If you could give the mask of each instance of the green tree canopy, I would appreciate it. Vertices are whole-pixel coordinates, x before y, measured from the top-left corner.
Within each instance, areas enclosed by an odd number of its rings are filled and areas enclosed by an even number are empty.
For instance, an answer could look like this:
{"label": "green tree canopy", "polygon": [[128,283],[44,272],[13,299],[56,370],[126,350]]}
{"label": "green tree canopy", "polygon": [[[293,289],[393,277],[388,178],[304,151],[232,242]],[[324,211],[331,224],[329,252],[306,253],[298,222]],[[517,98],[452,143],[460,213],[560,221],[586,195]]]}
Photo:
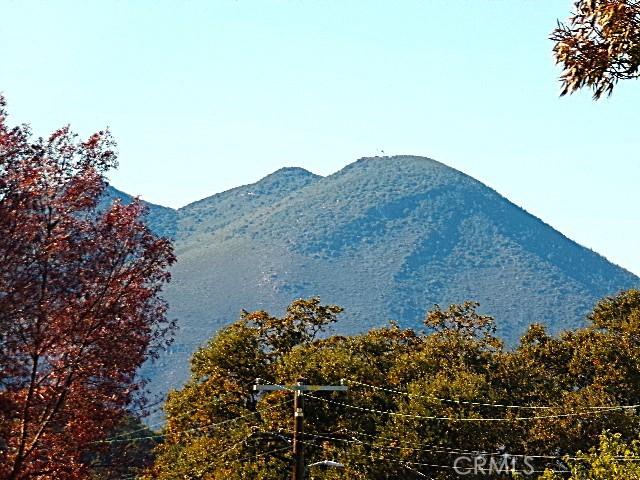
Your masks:
{"label": "green tree canopy", "polygon": [[598,447],[592,447],[588,453],[579,452],[574,459],[566,459],[571,467],[570,476],[562,475],[548,471],[542,478],[546,480],[640,480],[640,464],[638,460],[640,456],[640,444],[637,440],[630,442],[623,441],[620,434],[612,434],[605,432],[601,435]]}
{"label": "green tree canopy", "polygon": [[[538,476],[546,469],[569,472],[572,466],[566,459],[599,445],[602,431],[616,432],[620,441],[637,439],[640,428],[635,408],[618,408],[640,403],[640,292],[632,290],[602,301],[593,312],[588,326],[553,337],[540,325],[532,325],[516,347],[508,351],[494,335],[494,319],[478,312],[475,302],[434,309],[426,315],[424,331],[419,332],[393,325],[350,336],[328,336],[324,329],[336,321],[340,307],[322,305],[317,298],[293,302],[282,319],[263,312],[244,313],[240,319],[217,333],[208,344],[193,356],[191,380],[182,389],[171,394],[166,406],[168,422],[149,478],[238,479],[283,479],[291,476],[292,392],[280,391],[257,394],[250,388],[259,377],[263,383],[292,384],[303,374],[311,384],[335,384],[344,379],[350,391],[305,393],[305,446],[308,463],[334,459],[344,465],[344,469],[309,469],[309,478],[322,479],[344,478],[357,479],[413,478],[460,479],[455,464],[494,466],[508,458],[510,467],[525,471],[530,465]],[[504,474],[469,473],[466,478],[504,478]],[[521,455],[533,456],[527,465]]]}

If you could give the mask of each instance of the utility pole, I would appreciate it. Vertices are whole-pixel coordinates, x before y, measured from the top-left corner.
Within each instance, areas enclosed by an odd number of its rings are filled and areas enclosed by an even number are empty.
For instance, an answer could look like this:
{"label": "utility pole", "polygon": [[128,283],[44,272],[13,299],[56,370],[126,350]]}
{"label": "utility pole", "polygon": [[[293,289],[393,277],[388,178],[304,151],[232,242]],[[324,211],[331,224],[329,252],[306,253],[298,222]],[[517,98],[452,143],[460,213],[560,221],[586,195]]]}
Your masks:
{"label": "utility pole", "polygon": [[305,473],[304,444],[302,440],[304,436],[304,391],[347,391],[349,387],[342,385],[306,385],[306,378],[299,378],[295,385],[265,385],[260,383],[260,379],[256,379],[256,383],[253,387],[254,391],[278,391],[285,390],[294,392],[294,414],[292,446],[294,462],[292,474],[292,480],[304,480]]}
{"label": "utility pole", "polygon": [[[304,452],[304,443],[299,442],[304,434],[304,395],[302,390],[298,390],[296,389],[294,393],[294,425],[292,443],[293,455],[294,459],[293,480],[303,480],[305,471]],[[300,378],[295,386],[300,387],[306,385],[306,379]]]}

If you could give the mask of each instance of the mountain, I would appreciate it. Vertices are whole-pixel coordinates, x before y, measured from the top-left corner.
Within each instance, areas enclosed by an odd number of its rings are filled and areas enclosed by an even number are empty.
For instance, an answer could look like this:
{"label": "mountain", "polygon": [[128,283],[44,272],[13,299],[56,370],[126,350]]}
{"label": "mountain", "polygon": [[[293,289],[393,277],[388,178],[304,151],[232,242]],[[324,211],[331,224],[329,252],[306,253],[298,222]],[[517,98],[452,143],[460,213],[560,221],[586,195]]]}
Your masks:
{"label": "mountain", "polygon": [[194,242],[195,238],[204,235],[212,234],[243,216],[247,215],[258,209],[270,206],[320,178],[322,178],[301,168],[282,168],[254,184],[238,187],[187,205],[179,210],[179,229],[177,235],[177,241]]}
{"label": "mountain", "polygon": [[298,168],[284,168],[253,184],[224,192],[175,210],[150,205],[149,222],[157,231],[175,238],[178,261],[173,270],[173,280],[165,295],[171,304],[170,316],[177,318],[181,327],[172,350],[148,370],[158,389],[179,385],[187,376],[189,354],[220,328],[238,317],[240,309],[265,309],[278,315],[293,298],[319,295],[324,302],[339,304],[346,309],[335,329],[342,333],[361,331],[395,320],[402,325],[420,328],[425,312],[435,304],[447,305],[470,299],[480,301],[482,311],[495,316],[499,334],[512,344],[532,321],[547,324],[553,333],[583,324],[585,315],[599,298],[640,284],[639,278],[571,240],[478,181],[432,159],[410,156],[364,158],[325,178]]}
{"label": "mountain", "polygon": [[[146,221],[150,228],[158,235],[175,238],[177,231],[177,225],[178,213],[176,210],[147,202],[143,202],[147,209]],[[111,186],[108,186],[102,199],[102,203],[101,207],[111,204],[114,200],[119,199],[125,204],[131,203],[134,199],[134,197]]]}

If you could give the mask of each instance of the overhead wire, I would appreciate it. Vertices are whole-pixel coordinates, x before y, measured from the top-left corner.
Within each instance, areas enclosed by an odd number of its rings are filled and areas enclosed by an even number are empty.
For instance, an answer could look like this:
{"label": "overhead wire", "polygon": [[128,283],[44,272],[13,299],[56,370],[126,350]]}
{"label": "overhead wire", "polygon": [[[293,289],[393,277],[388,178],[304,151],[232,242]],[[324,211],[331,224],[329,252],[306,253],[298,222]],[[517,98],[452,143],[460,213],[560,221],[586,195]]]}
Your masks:
{"label": "overhead wire", "polygon": [[[401,395],[412,398],[419,398],[430,399],[442,402],[485,407],[512,409],[531,409],[535,410],[544,409],[561,409],[561,406],[539,406],[517,405],[494,403],[486,403],[439,397],[437,396],[420,394],[388,388],[378,386],[350,379],[343,379],[344,382],[380,391]],[[585,406],[583,410],[608,410],[614,407],[604,406]],[[640,405],[627,405],[623,406],[616,406],[617,409],[627,409],[638,408]]]}
{"label": "overhead wire", "polygon": [[554,419],[570,417],[576,417],[597,414],[612,411],[618,411],[622,409],[639,408],[640,405],[617,407],[610,407],[597,410],[550,415],[545,415],[526,417],[514,417],[510,418],[500,417],[495,418],[479,417],[446,417],[412,414],[362,407],[320,397],[305,392],[305,397],[322,401],[323,402],[341,406],[348,408],[371,413],[423,420],[448,421],[451,422],[500,422],[533,421],[543,419]]}
{"label": "overhead wire", "polygon": [[[454,469],[458,472],[461,471],[469,471],[470,474],[473,469],[470,467],[457,467],[454,465],[450,465],[434,464],[410,461],[387,457],[377,453],[379,459],[390,461],[401,464],[405,463],[409,465],[433,467],[435,468]],[[510,469],[507,471],[514,473],[543,473],[547,470],[524,470]],[[369,445],[371,445],[366,443],[353,440],[334,438],[334,440],[343,441],[349,441],[347,442]],[[307,446],[318,447],[314,443],[299,439],[297,441],[302,444]],[[554,473],[562,473],[566,470],[550,470]],[[552,459],[563,460],[559,457],[549,457]],[[305,435],[316,436],[313,434],[305,434]],[[532,455],[531,458],[537,458]],[[512,456],[508,456],[509,459]],[[539,458],[544,458],[542,457],[536,457]]]}
{"label": "overhead wire", "polygon": [[[363,407],[316,396],[305,391],[305,397],[340,406],[366,412],[408,418],[457,422],[499,422],[532,421],[543,419],[552,419],[583,416],[601,413],[639,408],[640,405],[631,405],[604,407],[589,407],[583,411],[559,414],[504,418],[466,417],[461,418],[430,416],[404,413]],[[418,444],[400,441],[412,447],[378,445],[355,437],[348,439],[310,433],[305,435],[320,439],[366,445],[381,450],[406,450],[452,454],[465,454],[480,457],[496,456],[521,457],[555,460],[584,460],[576,457],[566,457],[546,455],[535,455],[509,454],[505,452],[488,452],[459,449],[437,445]],[[527,406],[463,401],[416,394],[408,392],[376,386],[353,380],[345,381],[365,387],[410,397],[430,398],[441,401],[478,406],[515,409],[552,409],[561,407],[541,406]],[[251,412],[249,414],[215,423],[181,431],[147,437],[151,439],[212,428],[249,417],[261,412]],[[456,468],[455,466],[408,461],[379,455],[380,459],[396,462],[410,469],[409,465],[438,468]],[[229,460],[224,463],[248,460],[290,449],[289,446],[242,458]],[[398,441],[385,437],[379,437],[361,432],[349,431],[355,435],[359,435],[391,441]],[[546,470],[510,470],[511,472],[528,473],[542,473]],[[640,457],[616,457],[616,460],[627,461],[639,461]],[[288,400],[271,406],[268,410],[292,402]],[[116,438],[95,443],[118,442]],[[318,445],[298,439],[303,444],[316,446]],[[123,441],[143,440],[144,437],[136,439],[127,439]],[[284,390],[297,391],[293,388],[283,387]],[[551,470],[557,474],[566,470]],[[246,441],[245,439],[233,445],[235,446]],[[288,443],[292,443],[289,439],[283,437]]]}
{"label": "overhead wire", "polygon": [[218,422],[213,422],[205,425],[184,430],[180,430],[172,432],[141,437],[127,438],[122,438],[114,437],[107,439],[90,442],[88,444],[105,444],[127,442],[134,442],[146,440],[153,440],[166,437],[175,436],[186,433],[190,433],[198,431],[211,429],[250,417],[262,413],[260,412],[271,410],[286,404],[292,403],[291,398],[282,402],[269,406],[262,410],[248,413],[248,414],[232,418]]}
{"label": "overhead wire", "polygon": [[[110,439],[113,439],[127,436],[144,431],[151,430],[155,428],[164,424],[164,421],[160,421],[147,425],[146,425],[135,430],[128,431],[123,433],[111,436]],[[204,411],[206,410],[206,407],[197,407],[177,414],[177,418],[181,418],[192,415],[197,412]],[[224,399],[226,395],[221,395],[220,397],[216,397],[214,403],[218,403]],[[154,413],[162,410],[162,408],[155,410]],[[159,404],[157,402],[151,406]]]}
{"label": "overhead wire", "polygon": [[422,443],[410,442],[410,441],[369,434],[362,432],[347,429],[344,428],[340,431],[346,431],[354,435],[358,435],[376,439],[381,440],[406,444],[413,445],[418,445],[423,446],[429,448],[437,449],[445,451],[450,451],[453,453],[465,453],[472,452],[478,454],[493,454],[490,452],[479,450],[469,451],[452,447],[449,447],[441,445]]}
{"label": "overhead wire", "polygon": [[[553,419],[591,415],[605,412],[629,410],[640,408],[640,404],[613,406],[607,406],[588,408],[583,411],[576,411],[567,413],[548,415],[541,415],[526,417],[513,417],[509,418],[503,417],[488,418],[484,417],[449,417],[429,416],[388,411],[373,409],[349,404],[316,396],[305,391],[304,397],[320,400],[324,402],[339,405],[358,410],[381,414],[410,418],[430,420],[458,422],[504,422],[523,421],[543,419]],[[400,394],[407,394],[409,393],[375,386],[358,382],[364,385]],[[295,389],[282,386],[284,390],[295,392]],[[354,382],[353,380],[343,379],[342,382]],[[272,382],[266,382],[272,385],[277,385]],[[496,406],[500,404],[484,404]]]}
{"label": "overhead wire", "polygon": [[247,460],[250,460],[254,458],[257,458],[268,455],[278,452],[286,450],[290,450],[289,446],[281,448],[275,449],[269,451],[254,455],[236,459],[231,459],[224,462],[227,464],[233,462],[243,462]]}
{"label": "overhead wire", "polygon": [[[552,459],[561,460],[567,457],[559,455],[537,455],[513,454],[506,452],[486,452],[482,451],[457,449],[454,451],[444,448],[422,448],[417,446],[411,447],[403,446],[381,445],[361,440],[354,437],[350,439],[335,437],[319,434],[305,432],[302,436],[308,436],[321,439],[366,445],[374,448],[386,450],[410,450],[418,452],[438,453],[442,453],[450,455],[472,455],[475,457],[508,457],[544,459]],[[619,460],[640,460],[640,457],[613,457]],[[577,457],[568,457],[568,460],[581,460]],[[422,445],[418,444],[413,443],[413,445]],[[361,434],[359,431],[355,433]]]}
{"label": "overhead wire", "polygon": [[315,438],[326,440],[337,441],[348,443],[355,443],[370,446],[375,448],[399,450],[405,449],[410,450],[430,452],[448,453],[455,454],[465,453],[477,455],[499,455],[499,453],[492,454],[494,453],[475,451],[467,451],[463,450],[453,451],[437,448],[423,448],[413,447],[391,446],[378,445],[373,443],[364,441],[355,437],[347,438],[343,438],[320,434],[305,432],[302,436],[304,437],[309,436]]}

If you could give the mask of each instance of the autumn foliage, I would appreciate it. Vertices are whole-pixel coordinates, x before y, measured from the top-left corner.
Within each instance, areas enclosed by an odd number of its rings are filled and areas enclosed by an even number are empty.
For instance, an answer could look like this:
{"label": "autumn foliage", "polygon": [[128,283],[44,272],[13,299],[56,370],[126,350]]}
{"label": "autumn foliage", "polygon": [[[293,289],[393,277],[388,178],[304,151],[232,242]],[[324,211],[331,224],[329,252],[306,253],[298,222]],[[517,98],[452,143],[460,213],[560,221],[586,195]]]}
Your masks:
{"label": "autumn foliage", "polygon": [[108,132],[99,132],[82,142],[66,127],[55,132],[47,139],[33,139],[28,126],[8,127],[4,99],[0,98],[0,478],[15,479],[37,478],[74,479],[86,476],[85,456],[103,447],[100,442],[122,418],[126,406],[140,400],[141,382],[135,376],[137,368],[167,342],[173,324],[166,319],[166,303],[157,295],[168,278],[167,267],[175,260],[169,240],[156,238],[142,222],[144,210],[142,203],[103,205],[99,202],[106,187],[104,173],[117,164],[113,142]]}
{"label": "autumn foliage", "polygon": [[640,2],[636,0],[577,0],[574,5],[574,11],[566,24],[560,22],[550,38],[555,42],[553,50],[557,61],[563,66],[561,95],[574,92],[584,87],[592,88],[595,100],[605,94],[609,95],[619,80],[637,78],[640,74]]}

